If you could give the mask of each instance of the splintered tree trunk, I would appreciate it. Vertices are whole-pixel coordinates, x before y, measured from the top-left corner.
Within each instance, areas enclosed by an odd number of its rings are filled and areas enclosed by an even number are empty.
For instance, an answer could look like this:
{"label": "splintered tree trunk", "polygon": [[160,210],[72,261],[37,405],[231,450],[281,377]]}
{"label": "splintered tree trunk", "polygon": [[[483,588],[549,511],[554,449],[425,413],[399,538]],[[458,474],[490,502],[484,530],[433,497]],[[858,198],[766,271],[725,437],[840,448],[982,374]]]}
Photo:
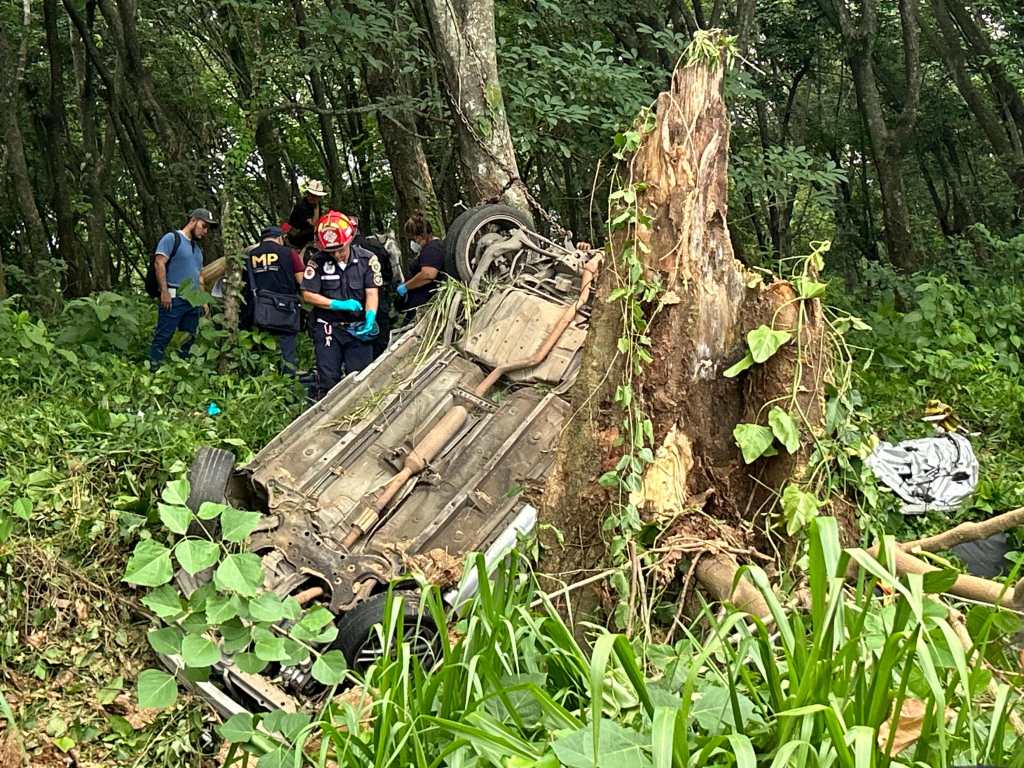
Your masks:
{"label": "splintered tree trunk", "polygon": [[[733,438],[733,428],[744,421],[765,424],[768,410],[776,403],[787,407],[797,421],[811,426],[821,422],[823,381],[828,372],[823,349],[824,324],[817,301],[799,300],[792,285],[780,279],[766,284],[734,258],[726,221],[729,120],[722,97],[722,66],[695,64],[675,71],[669,91],[659,96],[655,126],[632,159],[628,175],[639,184],[637,211],[651,218],[613,236],[602,272],[579,377],[571,394],[574,417],[565,430],[543,498],[541,520],[562,532],[562,537],[545,534],[541,570],[552,578],[551,584],[579,582],[609,561],[606,547],[613,534],[603,523],[620,508],[619,492],[599,487],[598,476],[614,467],[622,454],[622,411],[614,402],[614,390],[625,378],[617,342],[623,334],[621,303],[607,301],[628,270],[622,255],[624,246],[635,239],[644,246],[637,249],[649,278],[658,277],[665,289],[659,301],[644,306],[653,358],[640,375],[625,377],[654,426],[654,462],[647,465],[641,494],[632,494],[642,520],[656,522],[665,537],[683,537],[697,544],[695,576],[713,598],[745,601],[731,591],[737,561],[723,551],[757,547],[766,537],[775,496],[771,492],[804,472],[808,429],[802,449],[745,465]],[[722,372],[745,355],[747,333],[762,324],[791,331],[796,338],[763,363],[732,379]],[[601,593],[597,584],[570,592],[574,616],[592,614]]]}
{"label": "splintered tree trunk", "polygon": [[460,162],[474,203],[496,197],[524,211],[529,209],[523,186],[519,182],[519,171],[507,121],[497,69],[494,0],[422,0],[430,26],[435,54],[442,68],[448,99],[455,116]]}

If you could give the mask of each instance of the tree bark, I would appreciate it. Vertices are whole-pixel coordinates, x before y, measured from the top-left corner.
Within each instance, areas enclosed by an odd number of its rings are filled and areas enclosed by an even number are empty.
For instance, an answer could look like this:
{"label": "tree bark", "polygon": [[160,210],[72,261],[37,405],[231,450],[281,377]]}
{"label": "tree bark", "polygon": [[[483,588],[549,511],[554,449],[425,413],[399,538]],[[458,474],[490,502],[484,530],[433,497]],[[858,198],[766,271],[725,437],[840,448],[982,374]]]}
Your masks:
{"label": "tree bark", "polygon": [[926,29],[925,33],[932,47],[940,56],[952,80],[1002,164],[1008,176],[1020,193],[1024,193],[1024,158],[1014,148],[995,109],[989,104],[972,82],[964,57],[959,32],[943,0],[930,0],[940,39]]}
{"label": "tree bark", "polygon": [[[341,206],[342,191],[346,186],[337,141],[334,119],[328,102],[322,74],[318,64],[314,64],[309,71],[309,83],[314,102],[317,108],[325,166],[329,184],[328,199],[331,207],[337,208]],[[310,56],[310,47],[306,29],[306,14],[301,0],[291,0],[296,26],[298,30],[298,47],[304,56]]]}
{"label": "tree bark", "polygon": [[507,121],[497,69],[493,0],[421,0],[430,26],[432,44],[444,76],[447,98],[455,117],[460,164],[473,203],[496,197],[526,212],[530,211],[525,186],[520,179],[516,157]]}
{"label": "tree bark", "polygon": [[865,121],[883,205],[884,236],[890,260],[899,268],[910,271],[918,264],[911,231],[909,209],[906,201],[901,164],[906,143],[916,123],[920,95],[921,75],[919,43],[920,27],[917,0],[899,0],[899,5],[904,61],[904,91],[902,108],[891,127],[887,122],[880,95],[873,60],[874,47],[878,33],[877,0],[859,0],[860,18],[854,22],[845,0],[820,0],[821,8],[840,32],[851,69],[859,106]]}
{"label": "tree bark", "polygon": [[87,295],[92,291],[92,277],[75,231],[75,218],[72,208],[71,196],[72,186],[67,170],[67,151],[70,144],[65,113],[64,74],[65,44],[58,30],[58,0],[43,0],[43,12],[49,67],[49,91],[46,114],[43,118],[48,147],[46,154],[47,169],[50,180],[50,199],[56,223],[56,238],[57,254],[67,267],[66,294],[71,298]]}
{"label": "tree bark", "polygon": [[1000,62],[995,57],[988,34],[977,22],[961,0],[942,0],[955,20],[966,40],[973,50],[975,59],[981,63],[991,82],[999,101],[1003,104],[1017,131],[1024,134],[1024,98],[1011,81]]}
{"label": "tree bark", "polygon": [[[7,164],[17,205],[24,225],[30,260],[21,266],[29,278],[32,290],[31,300],[43,313],[54,311],[60,304],[58,285],[49,252],[48,239],[37,204],[26,159],[24,143],[19,122],[19,92],[24,71],[26,47],[24,41],[17,55],[11,48],[11,39],[5,35],[0,35],[0,61],[5,76],[0,77],[0,123],[6,147]],[[23,21],[24,25],[23,35],[27,35],[30,19],[28,5],[26,2]]]}
{"label": "tree bark", "polygon": [[[734,258],[727,223],[727,168],[730,123],[722,95],[723,67],[699,63],[675,71],[670,92],[659,95],[655,127],[644,139],[626,175],[639,184],[636,209],[651,217],[613,235],[593,311],[579,376],[570,394],[574,418],[565,429],[542,501],[541,521],[564,532],[564,544],[545,533],[541,570],[561,582],[606,563],[605,519],[620,508],[616,493],[598,486],[597,477],[616,466],[621,454],[623,413],[613,398],[617,385],[629,386],[653,424],[653,462],[646,466],[642,490],[629,498],[644,521],[666,524],[664,537],[691,532],[694,539],[708,541],[708,553],[720,552],[713,539],[725,540],[731,548],[753,547],[759,538],[751,529],[767,530],[772,492],[802,475],[809,439],[795,454],[761,458],[746,466],[733,439],[733,428],[741,422],[765,422],[768,402],[784,402],[797,420],[813,429],[822,420],[824,384],[829,369],[822,352],[825,326],[817,300],[800,301],[789,283],[778,279],[765,286]],[[630,270],[626,246],[636,241],[643,274],[665,287],[660,300],[643,306],[643,323],[653,359],[639,374],[625,370],[618,344],[623,334],[623,308],[608,298]],[[725,378],[721,373],[746,353],[745,334],[763,323],[790,332],[799,340],[737,378]],[[592,591],[574,591],[574,615],[589,614],[600,598]],[[723,595],[723,583],[712,575],[722,568],[697,568],[697,576],[712,594]],[[666,459],[673,468],[668,490],[657,481],[666,474]]]}
{"label": "tree bark", "polygon": [[[112,286],[112,271],[106,232],[106,216],[107,206],[104,194],[109,178],[113,150],[115,141],[112,128],[108,127],[105,138],[101,143],[95,102],[97,98],[94,67],[79,37],[72,38],[71,48],[77,76],[80,87],[78,94],[79,119],[82,132],[82,167],[90,208],[87,219],[89,262],[92,274],[93,288],[100,290],[109,290]],[[93,28],[96,7],[95,0],[90,0],[86,6],[86,23],[89,29]]]}

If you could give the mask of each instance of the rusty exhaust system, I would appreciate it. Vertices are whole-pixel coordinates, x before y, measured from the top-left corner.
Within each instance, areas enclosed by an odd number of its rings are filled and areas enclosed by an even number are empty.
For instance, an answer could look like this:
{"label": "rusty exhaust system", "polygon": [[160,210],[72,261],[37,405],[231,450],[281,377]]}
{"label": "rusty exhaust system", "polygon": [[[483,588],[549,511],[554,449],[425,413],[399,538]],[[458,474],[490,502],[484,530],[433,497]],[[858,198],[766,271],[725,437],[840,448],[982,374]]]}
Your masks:
{"label": "rusty exhaust system", "polygon": [[[465,424],[469,411],[465,405],[457,404],[411,449],[405,459],[403,467],[376,495],[357,517],[342,543],[346,549],[350,548],[380,519],[383,512],[409,479],[423,471]],[[543,363],[579,311],[587,303],[602,257],[597,254],[583,266],[580,295],[577,301],[566,309],[537,352],[533,356],[494,368],[473,391],[474,397],[483,398],[503,376],[515,371],[534,367]]]}

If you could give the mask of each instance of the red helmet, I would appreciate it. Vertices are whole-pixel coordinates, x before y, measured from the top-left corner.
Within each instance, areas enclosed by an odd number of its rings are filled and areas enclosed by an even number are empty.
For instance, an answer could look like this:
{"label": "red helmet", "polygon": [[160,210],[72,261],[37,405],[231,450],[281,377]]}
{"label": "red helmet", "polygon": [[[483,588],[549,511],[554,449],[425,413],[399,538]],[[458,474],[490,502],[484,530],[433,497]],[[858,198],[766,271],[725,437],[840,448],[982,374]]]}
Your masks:
{"label": "red helmet", "polygon": [[355,229],[345,214],[331,210],[321,217],[316,228],[316,242],[319,249],[323,251],[335,251],[351,241],[355,234]]}

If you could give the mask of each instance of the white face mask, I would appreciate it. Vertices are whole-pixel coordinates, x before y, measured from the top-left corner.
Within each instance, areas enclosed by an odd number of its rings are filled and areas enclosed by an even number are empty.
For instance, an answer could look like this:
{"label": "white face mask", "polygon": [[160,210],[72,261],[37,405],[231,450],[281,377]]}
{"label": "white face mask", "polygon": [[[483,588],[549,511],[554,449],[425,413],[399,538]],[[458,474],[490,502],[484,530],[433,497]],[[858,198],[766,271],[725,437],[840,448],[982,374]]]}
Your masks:
{"label": "white face mask", "polygon": [[411,240],[409,244],[411,252],[415,255],[419,254],[421,250],[421,246],[416,240]]}

